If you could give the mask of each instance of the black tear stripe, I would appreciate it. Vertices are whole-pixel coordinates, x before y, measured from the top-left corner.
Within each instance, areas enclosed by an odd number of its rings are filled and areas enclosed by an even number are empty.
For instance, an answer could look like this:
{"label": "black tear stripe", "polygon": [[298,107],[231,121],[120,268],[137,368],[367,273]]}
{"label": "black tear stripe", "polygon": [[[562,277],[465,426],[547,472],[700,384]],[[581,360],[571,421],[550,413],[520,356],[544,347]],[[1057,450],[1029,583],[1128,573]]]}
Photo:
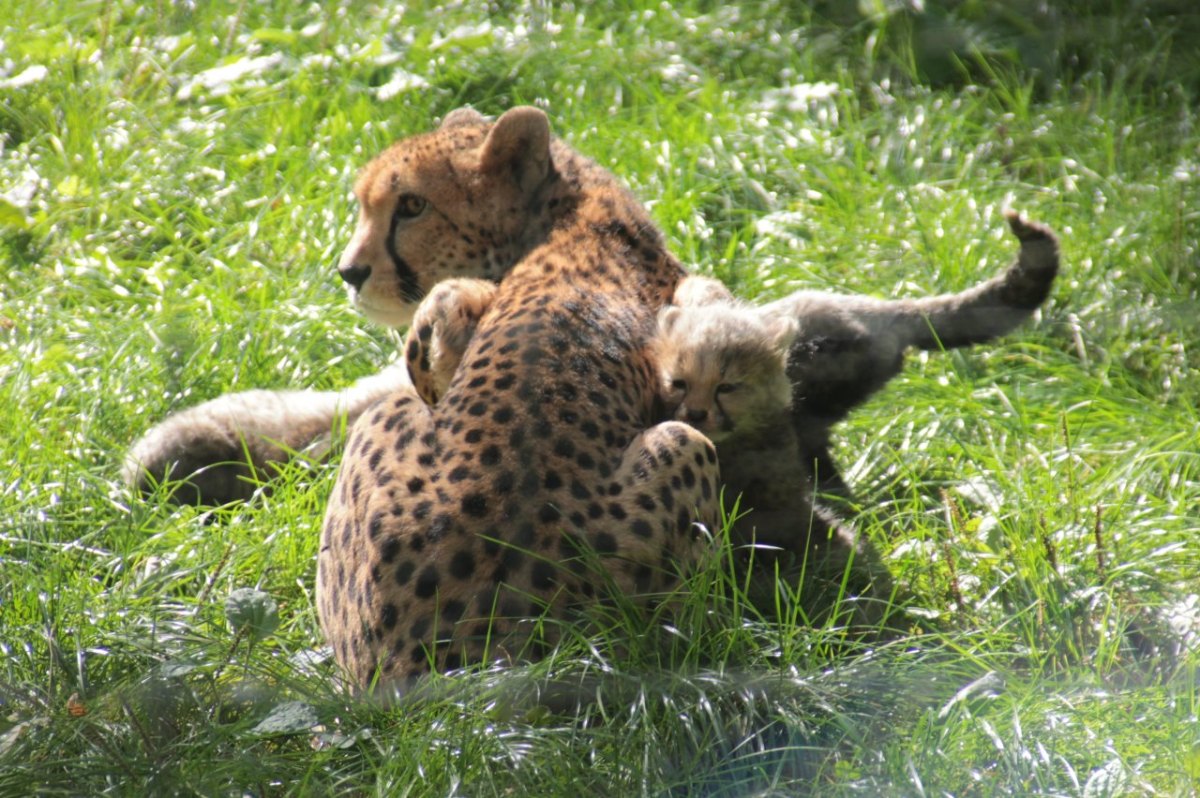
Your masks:
{"label": "black tear stripe", "polygon": [[405,260],[399,256],[395,242],[396,229],[400,218],[398,214],[393,214],[386,242],[386,250],[393,263],[400,289],[401,296],[407,301],[416,302],[421,299],[422,293],[415,273]]}

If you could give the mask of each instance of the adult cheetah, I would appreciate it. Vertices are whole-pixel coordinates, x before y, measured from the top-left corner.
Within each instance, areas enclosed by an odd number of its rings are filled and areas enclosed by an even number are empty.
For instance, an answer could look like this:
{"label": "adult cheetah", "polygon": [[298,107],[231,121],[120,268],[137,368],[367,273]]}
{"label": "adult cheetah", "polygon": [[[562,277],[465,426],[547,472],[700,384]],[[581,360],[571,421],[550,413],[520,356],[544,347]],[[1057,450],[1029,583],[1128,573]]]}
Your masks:
{"label": "adult cheetah", "polygon": [[[379,681],[397,688],[431,670],[523,655],[531,616],[561,617],[573,603],[594,599],[598,562],[609,588],[630,595],[665,591],[700,553],[696,523],[715,523],[718,476],[714,447],[702,434],[680,422],[655,423],[656,377],[648,348],[657,310],[667,302],[684,273],[645,211],[609,173],[550,136],[548,121],[540,110],[514,107],[491,124],[474,112],[455,112],[437,131],[400,141],[366,166],[355,188],[362,209],[358,228],[338,267],[360,307],[377,320],[394,324],[426,289],[423,275],[459,268],[464,274],[505,275],[462,353],[462,362],[437,405],[431,407],[411,388],[401,388],[359,418],[351,433],[327,512],[318,555],[317,602],[321,624],[340,665],[360,687]],[[419,349],[423,332],[418,324],[411,342]]]}

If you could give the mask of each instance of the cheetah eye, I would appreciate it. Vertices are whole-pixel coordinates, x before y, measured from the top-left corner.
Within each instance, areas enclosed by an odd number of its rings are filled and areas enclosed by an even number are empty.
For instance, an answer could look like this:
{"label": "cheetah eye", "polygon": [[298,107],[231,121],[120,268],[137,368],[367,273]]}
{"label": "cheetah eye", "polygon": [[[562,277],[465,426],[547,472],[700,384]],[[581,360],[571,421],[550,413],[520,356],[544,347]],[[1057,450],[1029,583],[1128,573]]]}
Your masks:
{"label": "cheetah eye", "polygon": [[673,390],[681,391],[685,391],[687,388],[687,381],[680,379],[676,379],[671,381],[670,385]]}
{"label": "cheetah eye", "polygon": [[739,386],[738,384],[728,383],[722,383],[717,385],[716,392],[718,395],[725,394],[735,391]]}
{"label": "cheetah eye", "polygon": [[414,194],[403,194],[398,197],[396,207],[394,213],[397,219],[411,219],[420,215],[427,208],[427,200]]}

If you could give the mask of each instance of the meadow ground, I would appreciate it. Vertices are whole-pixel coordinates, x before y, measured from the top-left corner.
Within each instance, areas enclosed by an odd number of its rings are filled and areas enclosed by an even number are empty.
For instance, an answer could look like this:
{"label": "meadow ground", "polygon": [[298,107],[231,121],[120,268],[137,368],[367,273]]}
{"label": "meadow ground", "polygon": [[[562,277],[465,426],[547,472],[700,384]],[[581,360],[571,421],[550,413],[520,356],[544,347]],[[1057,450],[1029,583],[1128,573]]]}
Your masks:
{"label": "meadow ground", "polygon": [[[1072,3],[1048,13],[1036,2],[819,3],[517,3],[425,5],[2,0],[0,17],[0,795],[322,795],[1195,795],[1200,781],[1200,453],[1200,132],[1196,131],[1200,25],[1189,1]],[[333,688],[311,600],[318,524],[337,464],[297,463],[271,495],[212,511],[128,496],[118,478],[123,449],[155,419],[226,391],[253,387],[342,386],[391,360],[398,339],[365,323],[344,302],[332,265],[353,224],[352,176],[373,152],[465,103],[491,114],[521,102],[545,107],[558,134],[621,176],[649,206],[680,257],[750,298],[774,298],[798,286],[906,297],[965,287],[1001,270],[1013,252],[1000,211],[1015,206],[1061,233],[1064,273],[1037,319],[995,346],[912,358],[904,373],[838,430],[838,450],[860,502],[853,520],[885,553],[923,628],[885,646],[860,645],[832,624],[765,622],[743,607],[719,564],[697,576],[680,617],[670,624],[615,612],[535,666],[454,675],[392,710],[350,699]],[[238,631],[231,627],[226,602],[238,588],[255,588],[278,605]]]}

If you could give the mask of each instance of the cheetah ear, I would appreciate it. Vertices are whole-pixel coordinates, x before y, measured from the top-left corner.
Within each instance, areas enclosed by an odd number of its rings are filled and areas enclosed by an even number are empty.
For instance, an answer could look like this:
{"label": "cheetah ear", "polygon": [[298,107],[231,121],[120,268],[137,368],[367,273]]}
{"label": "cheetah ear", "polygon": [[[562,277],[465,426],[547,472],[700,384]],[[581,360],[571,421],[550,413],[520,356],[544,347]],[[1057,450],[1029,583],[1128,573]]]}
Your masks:
{"label": "cheetah ear", "polygon": [[790,316],[780,316],[766,320],[765,324],[769,341],[773,350],[781,356],[786,363],[790,349],[799,334],[800,328],[798,320]]}
{"label": "cheetah ear", "polygon": [[734,297],[724,284],[716,279],[693,274],[684,278],[677,284],[672,303],[681,306],[694,307],[724,303],[734,303]]}
{"label": "cheetah ear", "polygon": [[486,118],[476,110],[470,107],[463,107],[454,110],[447,114],[443,119],[440,126],[441,130],[460,126],[473,125],[481,125],[486,123]]}
{"label": "cheetah ear", "polygon": [[664,307],[660,310],[657,318],[658,330],[659,335],[666,335],[670,333],[681,317],[684,311],[680,306],[669,305]]}
{"label": "cheetah ear", "polygon": [[524,192],[531,192],[546,179],[550,166],[550,134],[548,118],[540,109],[528,106],[519,106],[506,112],[495,122],[481,148],[480,165],[483,171],[498,174],[512,174]]}

